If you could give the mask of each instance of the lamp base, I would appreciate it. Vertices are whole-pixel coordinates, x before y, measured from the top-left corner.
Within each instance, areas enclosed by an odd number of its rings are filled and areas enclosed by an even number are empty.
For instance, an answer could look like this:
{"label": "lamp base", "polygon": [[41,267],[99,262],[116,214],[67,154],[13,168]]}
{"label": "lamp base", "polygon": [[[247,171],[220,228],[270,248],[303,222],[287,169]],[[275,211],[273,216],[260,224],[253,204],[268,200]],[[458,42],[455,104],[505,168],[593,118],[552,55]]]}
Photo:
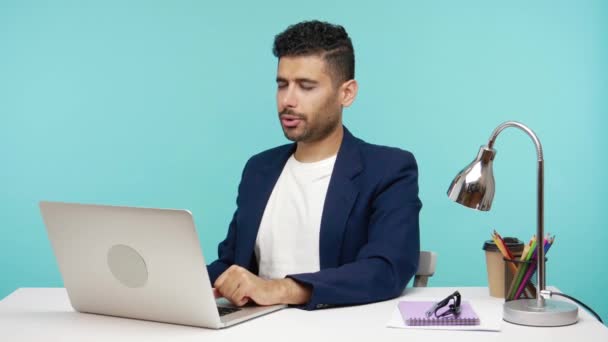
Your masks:
{"label": "lamp base", "polygon": [[538,308],[536,299],[520,299],[504,303],[503,308],[503,319],[508,322],[521,325],[532,326],[547,326],[545,327],[572,325],[578,321],[578,307],[571,303],[563,301],[558,301],[550,299],[545,299],[545,306]]}

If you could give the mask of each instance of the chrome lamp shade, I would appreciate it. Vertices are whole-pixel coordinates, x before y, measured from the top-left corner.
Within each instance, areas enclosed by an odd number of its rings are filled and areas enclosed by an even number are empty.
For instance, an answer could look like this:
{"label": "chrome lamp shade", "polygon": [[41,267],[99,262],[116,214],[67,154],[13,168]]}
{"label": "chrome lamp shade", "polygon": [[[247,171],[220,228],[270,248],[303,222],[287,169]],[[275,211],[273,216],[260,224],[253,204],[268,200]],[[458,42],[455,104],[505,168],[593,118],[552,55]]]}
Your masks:
{"label": "chrome lamp shade", "polygon": [[[498,135],[505,129],[509,127],[516,127],[527,133],[534,142],[537,153],[537,238],[542,241],[544,234],[544,164],[542,147],[538,138],[532,130],[519,122],[509,121],[498,126],[493,132],[487,145],[481,147],[476,158],[455,177],[447,192],[448,197],[454,201],[470,208],[482,211],[490,210],[495,191],[495,183],[493,173],[493,162],[496,152],[493,148],[494,143]],[[503,305],[503,319],[512,323],[531,326],[561,326],[573,324],[578,321],[578,307],[572,303],[550,299],[552,292],[545,289],[545,256],[543,243],[538,243],[536,247],[537,265],[537,299],[519,299],[507,302]]]}
{"label": "chrome lamp shade", "polygon": [[486,147],[482,146],[476,158],[455,177],[450,186],[448,192],[448,197],[454,201],[470,208],[483,211],[490,210],[495,191],[495,187],[492,164],[496,151]]}

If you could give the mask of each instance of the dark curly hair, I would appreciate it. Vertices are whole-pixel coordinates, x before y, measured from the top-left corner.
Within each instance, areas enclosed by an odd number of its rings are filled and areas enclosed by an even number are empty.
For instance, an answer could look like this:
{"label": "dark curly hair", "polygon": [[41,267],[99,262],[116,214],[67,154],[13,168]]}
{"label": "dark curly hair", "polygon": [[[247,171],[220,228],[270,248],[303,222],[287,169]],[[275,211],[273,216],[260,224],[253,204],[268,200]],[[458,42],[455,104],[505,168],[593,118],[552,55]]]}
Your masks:
{"label": "dark curly hair", "polygon": [[324,58],[329,67],[329,71],[333,74],[334,82],[341,83],[349,80],[354,79],[355,64],[354,51],[351,40],[348,35],[345,29],[341,26],[315,20],[301,22],[290,26],[284,31],[275,37],[273,48],[273,54],[278,58],[286,56],[319,55]]}

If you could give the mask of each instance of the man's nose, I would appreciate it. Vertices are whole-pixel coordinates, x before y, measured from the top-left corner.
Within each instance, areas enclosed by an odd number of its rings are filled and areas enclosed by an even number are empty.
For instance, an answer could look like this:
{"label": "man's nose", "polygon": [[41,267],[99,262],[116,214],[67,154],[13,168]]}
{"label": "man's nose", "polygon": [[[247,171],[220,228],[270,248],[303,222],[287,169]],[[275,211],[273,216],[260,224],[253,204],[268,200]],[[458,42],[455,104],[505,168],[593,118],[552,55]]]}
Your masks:
{"label": "man's nose", "polygon": [[295,108],[297,105],[297,98],[294,86],[290,86],[283,92],[282,96],[281,103],[284,108]]}

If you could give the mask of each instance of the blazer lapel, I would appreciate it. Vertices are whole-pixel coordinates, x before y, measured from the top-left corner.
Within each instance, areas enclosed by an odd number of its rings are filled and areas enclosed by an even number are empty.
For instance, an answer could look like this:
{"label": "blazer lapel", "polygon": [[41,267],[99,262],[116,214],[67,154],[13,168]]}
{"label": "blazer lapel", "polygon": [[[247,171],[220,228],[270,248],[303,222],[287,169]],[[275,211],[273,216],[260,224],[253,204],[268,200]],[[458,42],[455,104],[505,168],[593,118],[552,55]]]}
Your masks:
{"label": "blazer lapel", "polygon": [[[338,266],[344,232],[350,212],[359,192],[358,187],[354,179],[361,171],[363,167],[359,150],[357,146],[357,140],[344,126],[344,137],[339,151],[336,160],[327,192],[321,220],[319,248],[321,269]],[[294,153],[296,145],[294,144],[282,150],[278,153],[273,163],[269,163],[266,167],[257,170],[253,183],[257,186],[250,191],[250,197],[245,200],[249,203],[246,211],[240,213],[242,217],[241,223],[248,226],[244,229],[239,229],[237,236],[237,245],[241,247],[236,249],[235,262],[245,267],[251,266],[255,258],[253,251],[263,213],[276,183],[288,159]]]}
{"label": "blazer lapel", "polygon": [[359,150],[357,144],[357,140],[344,126],[344,133],[343,140],[338,153],[329,185],[326,196],[321,220],[319,254],[320,252],[320,269],[338,266],[344,232],[348,218],[359,191],[354,179],[361,171],[363,167]]}

